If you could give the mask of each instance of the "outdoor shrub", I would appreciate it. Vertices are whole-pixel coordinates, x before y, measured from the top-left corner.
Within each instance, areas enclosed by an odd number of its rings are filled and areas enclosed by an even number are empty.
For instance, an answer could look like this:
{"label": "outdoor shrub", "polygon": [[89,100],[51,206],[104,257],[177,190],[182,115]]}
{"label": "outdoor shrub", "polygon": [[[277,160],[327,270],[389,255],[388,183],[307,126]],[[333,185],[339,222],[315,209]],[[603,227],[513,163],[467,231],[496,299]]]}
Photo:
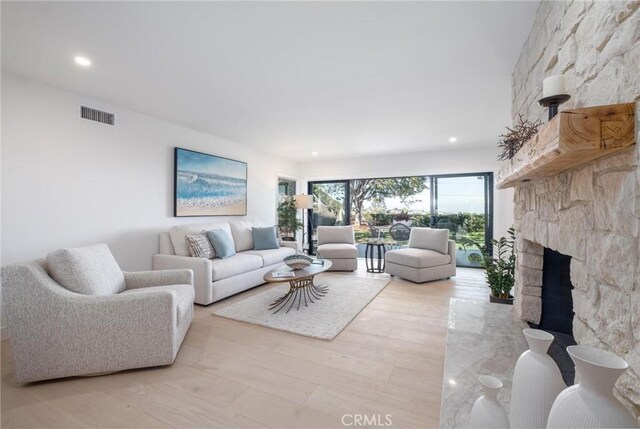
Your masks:
{"label": "outdoor shrub", "polygon": [[407,221],[410,220],[410,216],[407,211],[404,210],[399,213],[398,213],[393,216],[393,220],[397,222]]}
{"label": "outdoor shrub", "polygon": [[393,216],[391,213],[379,212],[371,212],[369,214],[371,221],[372,225],[377,226],[382,226],[389,225],[391,224],[393,220]]}

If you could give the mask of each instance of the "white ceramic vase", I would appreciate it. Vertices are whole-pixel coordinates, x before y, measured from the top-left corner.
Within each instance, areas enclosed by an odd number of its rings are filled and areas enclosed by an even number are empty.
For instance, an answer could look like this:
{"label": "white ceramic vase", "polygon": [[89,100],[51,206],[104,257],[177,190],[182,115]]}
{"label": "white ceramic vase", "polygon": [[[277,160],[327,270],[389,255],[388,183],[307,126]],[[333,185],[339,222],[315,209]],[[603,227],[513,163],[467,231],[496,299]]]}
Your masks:
{"label": "white ceramic vase", "polygon": [[547,428],[638,428],[638,422],[613,395],[613,389],[616,381],[628,367],[628,363],[620,357],[602,350],[586,346],[569,346],[567,350],[575,365],[576,373],[579,378],[579,383],[567,388],[558,396],[553,405],[548,420]]}
{"label": "white ceramic vase", "polygon": [[495,377],[483,375],[479,377],[479,381],[483,387],[483,395],[478,398],[474,404],[471,412],[470,423],[470,428],[475,429],[493,428],[498,429],[509,429],[509,420],[506,411],[497,399],[498,392],[503,386],[502,382]]}
{"label": "white ceramic vase", "polygon": [[517,361],[513,377],[511,401],[511,423],[514,428],[523,429],[536,429],[545,427],[553,403],[556,398],[566,387],[559,369],[554,360],[548,355],[547,351],[554,339],[553,335],[545,331],[533,329],[523,329],[524,334],[530,349],[524,352]]}

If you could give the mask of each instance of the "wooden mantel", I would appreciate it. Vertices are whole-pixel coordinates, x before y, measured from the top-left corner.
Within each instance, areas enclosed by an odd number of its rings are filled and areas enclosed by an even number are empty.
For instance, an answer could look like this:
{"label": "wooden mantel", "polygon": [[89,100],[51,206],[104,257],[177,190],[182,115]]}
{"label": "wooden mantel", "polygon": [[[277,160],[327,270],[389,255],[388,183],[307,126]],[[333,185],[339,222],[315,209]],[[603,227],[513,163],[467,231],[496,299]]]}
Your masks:
{"label": "wooden mantel", "polygon": [[549,123],[542,126],[537,134],[523,145],[513,158],[503,163],[497,172],[496,187],[500,189],[513,187],[521,183],[556,175],[562,172],[629,147],[636,143],[635,120],[635,103],[627,103],[567,110],[559,112]]}

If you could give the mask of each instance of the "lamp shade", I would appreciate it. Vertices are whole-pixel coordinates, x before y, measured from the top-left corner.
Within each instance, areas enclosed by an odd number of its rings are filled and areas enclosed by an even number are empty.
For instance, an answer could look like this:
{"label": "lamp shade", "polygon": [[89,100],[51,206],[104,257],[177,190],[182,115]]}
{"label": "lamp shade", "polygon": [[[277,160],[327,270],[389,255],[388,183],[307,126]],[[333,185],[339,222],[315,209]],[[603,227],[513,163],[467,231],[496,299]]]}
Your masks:
{"label": "lamp shade", "polygon": [[313,196],[304,194],[299,194],[294,196],[296,203],[296,208],[299,209],[312,209],[313,207]]}

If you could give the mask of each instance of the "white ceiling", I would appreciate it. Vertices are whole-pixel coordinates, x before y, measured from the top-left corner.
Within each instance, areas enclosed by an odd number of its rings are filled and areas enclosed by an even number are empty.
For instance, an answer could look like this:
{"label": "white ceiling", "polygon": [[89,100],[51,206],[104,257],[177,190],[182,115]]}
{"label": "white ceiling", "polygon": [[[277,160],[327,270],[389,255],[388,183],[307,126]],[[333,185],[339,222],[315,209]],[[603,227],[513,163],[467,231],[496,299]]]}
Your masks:
{"label": "white ceiling", "polygon": [[[77,2],[2,2],[2,69],[13,72],[133,110],[299,161],[312,160],[311,151],[319,152],[318,158],[367,155],[495,144],[496,137],[510,121],[510,74],[530,30],[538,2],[514,2]],[[73,58],[82,53],[94,62],[87,70],[74,64]],[[459,138],[455,145],[448,142],[450,135]]]}

